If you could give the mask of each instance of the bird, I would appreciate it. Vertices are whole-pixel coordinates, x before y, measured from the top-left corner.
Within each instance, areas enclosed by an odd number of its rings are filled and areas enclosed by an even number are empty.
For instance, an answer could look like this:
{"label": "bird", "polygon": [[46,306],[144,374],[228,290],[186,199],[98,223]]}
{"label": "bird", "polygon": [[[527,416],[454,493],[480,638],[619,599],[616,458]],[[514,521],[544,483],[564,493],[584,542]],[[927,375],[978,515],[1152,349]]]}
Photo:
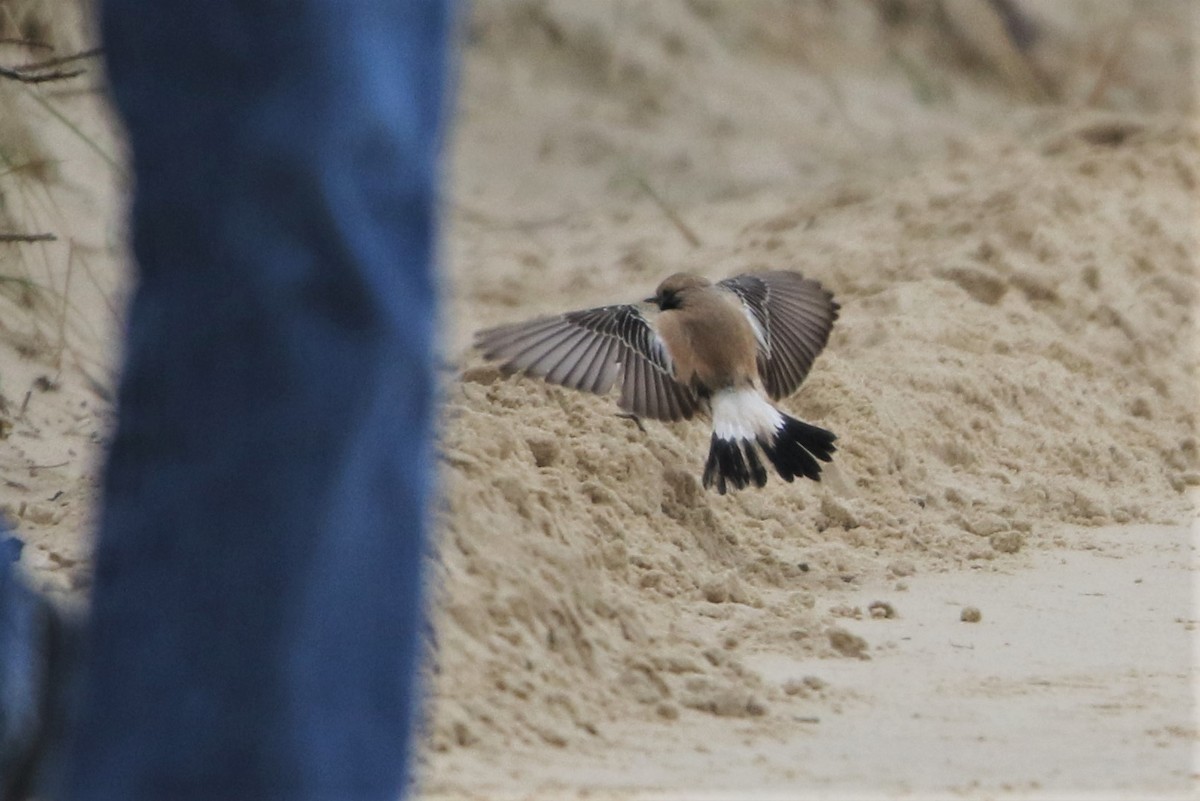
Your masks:
{"label": "bird", "polygon": [[789,269],[743,273],[714,283],[696,272],[677,272],[662,280],[654,294],[641,302],[597,307],[484,329],[475,333],[474,344],[488,361],[499,362],[504,372],[534,375],[564,387],[604,395],[620,384],[619,408],[634,416],[672,422],[707,414],[712,424],[710,448],[701,479],[705,490],[715,486],[718,493],[767,485],[768,472],[759,454],[760,450],[782,479],[790,483],[800,475],[819,482],[822,462],[832,462],[837,435],[782,412],[775,403],[795,393],[826,344],[841,307],[821,283]]}

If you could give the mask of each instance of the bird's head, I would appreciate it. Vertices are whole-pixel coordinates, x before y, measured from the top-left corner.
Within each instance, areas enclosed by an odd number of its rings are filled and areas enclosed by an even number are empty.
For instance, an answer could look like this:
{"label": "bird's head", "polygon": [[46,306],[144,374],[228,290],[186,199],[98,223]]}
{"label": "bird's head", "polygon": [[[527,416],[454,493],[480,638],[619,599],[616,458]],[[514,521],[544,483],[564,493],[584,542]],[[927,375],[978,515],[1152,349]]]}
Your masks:
{"label": "bird's head", "polygon": [[657,305],[663,311],[680,308],[689,292],[711,286],[711,281],[701,276],[684,272],[680,272],[672,275],[662,281],[658,287],[654,296],[647,298],[645,302]]}

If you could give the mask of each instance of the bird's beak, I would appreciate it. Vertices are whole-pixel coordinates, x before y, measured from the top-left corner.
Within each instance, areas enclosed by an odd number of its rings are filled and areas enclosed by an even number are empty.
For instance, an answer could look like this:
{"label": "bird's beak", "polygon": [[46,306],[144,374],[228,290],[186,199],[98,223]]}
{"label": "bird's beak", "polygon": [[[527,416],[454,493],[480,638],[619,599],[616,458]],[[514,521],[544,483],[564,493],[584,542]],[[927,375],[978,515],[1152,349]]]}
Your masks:
{"label": "bird's beak", "polygon": [[644,299],[643,303],[653,304],[657,304],[658,300],[657,296],[653,296],[648,298]]}

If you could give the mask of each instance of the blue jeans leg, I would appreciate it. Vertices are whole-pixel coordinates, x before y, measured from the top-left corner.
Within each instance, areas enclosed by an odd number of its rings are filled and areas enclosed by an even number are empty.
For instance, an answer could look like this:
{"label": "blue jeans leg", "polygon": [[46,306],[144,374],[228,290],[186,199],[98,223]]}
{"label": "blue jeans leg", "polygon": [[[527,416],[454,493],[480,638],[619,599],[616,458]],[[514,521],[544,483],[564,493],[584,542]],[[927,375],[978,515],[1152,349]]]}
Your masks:
{"label": "blue jeans leg", "polygon": [[81,725],[74,740],[67,797],[76,801],[163,799],[394,799],[404,781],[419,643],[421,551],[433,471],[432,424],[435,294],[432,270],[437,161],[450,16],[446,2],[279,0],[104,0],[101,20],[114,100],[128,132],[136,183],[130,228],[139,279],[130,314],[118,425],[107,461]]}
{"label": "blue jeans leg", "polygon": [[0,517],[0,795],[24,771],[29,748],[39,729],[43,683],[44,656],[40,651],[44,642],[41,611],[37,597],[21,580],[13,566],[4,522]]}

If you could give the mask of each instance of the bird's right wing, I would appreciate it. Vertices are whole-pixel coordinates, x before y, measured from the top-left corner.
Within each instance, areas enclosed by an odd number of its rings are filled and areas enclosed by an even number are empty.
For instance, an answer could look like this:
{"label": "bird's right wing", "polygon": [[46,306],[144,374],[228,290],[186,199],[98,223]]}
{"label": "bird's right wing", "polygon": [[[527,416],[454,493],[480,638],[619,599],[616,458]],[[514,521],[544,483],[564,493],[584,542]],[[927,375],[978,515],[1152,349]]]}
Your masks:
{"label": "bird's right wing", "polygon": [[474,342],[488,359],[499,361],[506,370],[537,375],[562,386],[603,395],[620,379],[621,387],[620,407],[639,416],[670,421],[692,418],[701,403],[692,390],[675,381],[671,358],[658,334],[635,305],[615,305],[573,312],[479,331]]}

